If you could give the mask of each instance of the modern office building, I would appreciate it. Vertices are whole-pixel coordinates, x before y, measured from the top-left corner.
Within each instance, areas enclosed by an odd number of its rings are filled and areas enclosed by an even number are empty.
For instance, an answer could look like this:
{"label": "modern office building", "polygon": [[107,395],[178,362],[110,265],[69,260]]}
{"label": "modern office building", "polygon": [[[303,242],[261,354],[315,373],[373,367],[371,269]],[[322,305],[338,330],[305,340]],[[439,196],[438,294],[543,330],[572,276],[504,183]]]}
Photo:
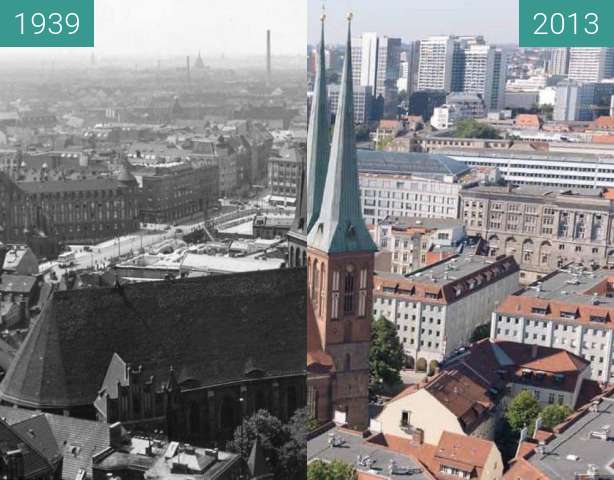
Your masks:
{"label": "modern office building", "polygon": [[417,85],[417,90],[442,90],[447,92],[451,91],[453,75],[453,65],[455,46],[455,41],[453,37],[449,36],[433,36],[421,41],[420,46],[420,54]]}
{"label": "modern office building", "polygon": [[405,153],[358,150],[358,164],[361,195],[362,212],[367,224],[378,224],[390,216],[404,217],[457,218],[459,210],[459,193],[470,170],[467,166],[448,157],[439,155],[427,155],[416,153]]}
{"label": "modern office building", "polygon": [[566,47],[567,48],[556,48],[551,50],[550,55],[550,59],[548,63],[547,72],[551,75],[564,76],[568,75],[569,71],[570,53],[570,48]]}
{"label": "modern office building", "polygon": [[384,102],[384,109],[392,114],[397,90],[397,82],[400,72],[400,61],[402,46],[400,38],[378,37],[376,32],[366,32],[359,38],[354,40],[352,51],[353,84],[355,92],[360,88],[369,87],[375,98],[382,97]]}
{"label": "modern office building", "polygon": [[[354,105],[354,122],[357,124],[364,124],[372,119],[374,100],[372,87],[368,86],[356,86],[353,91]],[[336,115],[339,101],[339,95],[341,89],[339,85],[329,85],[327,90],[329,101],[329,111],[332,115]]]}
{"label": "modern office building", "polygon": [[569,59],[568,75],[570,79],[582,82],[600,82],[601,80],[614,77],[614,48],[570,48]]}
{"label": "modern office building", "polygon": [[503,108],[505,84],[506,68],[505,58],[502,51],[489,45],[478,44],[468,45],[463,54],[464,62],[462,92],[481,96],[488,110],[499,110]]}
{"label": "modern office building", "polygon": [[525,152],[505,150],[494,148],[456,148],[452,145],[435,150],[440,154],[447,156],[470,167],[482,167],[497,168],[504,180],[515,185],[529,185],[549,187],[553,190],[575,188],[614,188],[614,159],[610,156],[592,155],[577,153],[565,153]]}

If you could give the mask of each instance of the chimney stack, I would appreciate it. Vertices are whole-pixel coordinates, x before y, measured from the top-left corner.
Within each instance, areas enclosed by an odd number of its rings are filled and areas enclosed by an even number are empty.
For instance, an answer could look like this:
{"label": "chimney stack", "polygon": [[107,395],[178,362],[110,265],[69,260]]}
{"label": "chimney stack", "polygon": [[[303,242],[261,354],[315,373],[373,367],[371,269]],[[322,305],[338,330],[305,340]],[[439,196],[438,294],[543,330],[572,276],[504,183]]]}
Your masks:
{"label": "chimney stack", "polygon": [[187,56],[186,59],[186,64],[187,80],[189,84],[191,81],[190,62],[190,56]]}
{"label": "chimney stack", "polygon": [[266,34],[267,40],[267,57],[266,61],[267,65],[267,82],[269,82],[270,84],[271,78],[271,31],[267,30]]}

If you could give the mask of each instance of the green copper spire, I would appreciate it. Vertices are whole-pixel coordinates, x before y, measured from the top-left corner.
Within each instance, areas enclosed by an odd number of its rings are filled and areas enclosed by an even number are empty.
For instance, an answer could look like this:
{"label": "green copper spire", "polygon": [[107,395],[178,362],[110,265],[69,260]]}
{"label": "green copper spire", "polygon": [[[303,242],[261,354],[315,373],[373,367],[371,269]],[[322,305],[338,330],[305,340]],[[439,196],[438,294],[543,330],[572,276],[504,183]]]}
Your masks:
{"label": "green copper spire", "polygon": [[325,13],[321,15],[321,39],[317,59],[316,74],[309,126],[307,148],[307,232],[312,228],[320,213],[322,198],[330,151],[330,118],[327,103],[326,75],[325,66],[325,50],[324,31]]}
{"label": "green copper spire", "polygon": [[351,50],[351,21],[352,17],[351,12],[348,16],[348,34],[338,107],[325,185],[319,217],[308,235],[308,246],[329,253],[376,251],[377,249],[364,222],[361,209],[353,117],[353,98]]}

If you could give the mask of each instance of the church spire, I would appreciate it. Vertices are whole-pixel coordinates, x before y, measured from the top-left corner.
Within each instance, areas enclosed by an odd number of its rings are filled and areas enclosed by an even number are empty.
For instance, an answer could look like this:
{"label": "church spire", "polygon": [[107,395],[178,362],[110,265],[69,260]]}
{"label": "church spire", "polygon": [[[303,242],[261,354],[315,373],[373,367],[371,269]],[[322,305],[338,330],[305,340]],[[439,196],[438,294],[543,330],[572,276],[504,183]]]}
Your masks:
{"label": "church spire", "polygon": [[326,253],[332,253],[368,251],[372,252],[377,250],[364,222],[361,210],[353,113],[353,88],[351,51],[351,25],[352,13],[348,17],[348,33],[338,107],[323,196],[319,216],[308,236],[308,245]]}
{"label": "church spire", "polygon": [[307,186],[308,190],[307,197],[307,232],[312,228],[320,213],[322,197],[330,153],[330,119],[327,104],[326,71],[325,64],[325,50],[324,27],[326,17],[323,10],[321,17],[321,38],[317,58],[316,75],[312,100],[307,147]]}

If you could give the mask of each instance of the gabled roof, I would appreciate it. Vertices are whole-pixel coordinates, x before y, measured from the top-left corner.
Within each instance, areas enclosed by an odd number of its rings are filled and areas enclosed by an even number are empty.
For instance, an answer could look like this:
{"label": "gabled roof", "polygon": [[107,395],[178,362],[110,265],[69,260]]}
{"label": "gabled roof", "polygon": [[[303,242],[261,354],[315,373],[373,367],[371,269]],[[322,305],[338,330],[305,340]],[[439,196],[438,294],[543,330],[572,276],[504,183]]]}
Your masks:
{"label": "gabled roof", "polygon": [[[74,480],[80,469],[84,469],[91,478],[92,456],[110,446],[110,426],[106,423],[53,414],[36,412],[29,410],[0,405],[0,417],[10,425],[15,425],[15,427],[33,425],[29,422],[40,422],[45,419],[53,435],[57,451],[63,456],[62,469],[62,478]],[[46,441],[49,451],[53,451],[48,434],[45,434]]]}
{"label": "gabled roof", "polygon": [[443,465],[449,465],[456,466],[464,471],[474,471],[479,475],[486,464],[488,458],[493,448],[496,448],[493,442],[475,437],[444,431],[441,435],[440,439],[434,454],[434,460]]}
{"label": "gabled roof", "polygon": [[190,380],[203,386],[240,381],[256,369],[266,376],[300,375],[305,373],[306,274],[304,269],[279,270],[126,285],[112,288],[100,288],[55,292],[46,304],[19,350],[0,387],[0,398],[10,403],[35,408],[63,408],[93,404],[115,352],[134,368],[141,366],[144,373],[154,376],[156,383],[168,380],[169,367],[174,367],[179,382]]}
{"label": "gabled roof", "polygon": [[362,216],[358,178],[354,125],[351,48],[351,29],[348,21],[348,33],[340,94],[330,155],[319,217],[309,231],[308,238],[309,246],[326,253],[367,252],[375,252],[377,249],[369,233]]}
{"label": "gabled roof", "polygon": [[50,474],[53,470],[53,465],[43,452],[39,451],[37,447],[32,441],[32,436],[29,434],[24,435],[23,432],[19,431],[11,426],[3,420],[0,420],[0,454],[5,455],[11,451],[20,450],[23,456],[23,463],[24,467],[23,478],[42,478]]}

